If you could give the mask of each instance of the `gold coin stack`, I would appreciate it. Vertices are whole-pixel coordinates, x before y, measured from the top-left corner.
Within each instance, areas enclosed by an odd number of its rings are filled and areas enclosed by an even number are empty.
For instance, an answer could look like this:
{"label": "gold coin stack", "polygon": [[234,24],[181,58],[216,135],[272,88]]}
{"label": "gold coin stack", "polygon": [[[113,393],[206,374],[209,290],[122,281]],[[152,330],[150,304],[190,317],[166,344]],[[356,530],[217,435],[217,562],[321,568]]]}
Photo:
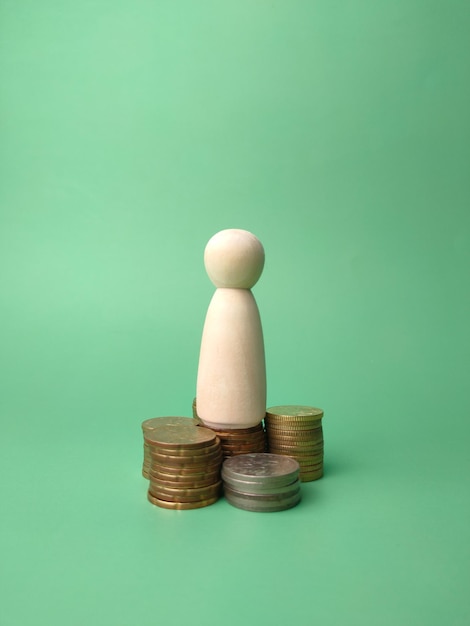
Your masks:
{"label": "gold coin stack", "polygon": [[295,405],[287,405],[283,406],[276,406],[268,408],[265,419],[268,447],[269,452],[290,457],[296,460],[300,466],[300,478],[302,482],[317,480],[323,476],[324,445],[322,425],[323,410],[311,406]]}
{"label": "gold coin stack", "polygon": [[[145,440],[149,448],[150,458],[148,498],[151,503],[166,509],[194,509],[207,506],[217,501],[221,492],[222,484],[220,474],[223,457],[219,440],[211,430],[198,426],[189,418],[165,418],[167,423],[144,433]],[[187,423],[182,423],[180,419],[185,419]],[[171,419],[175,420],[172,424]]]}
{"label": "gold coin stack", "polygon": [[220,441],[224,459],[237,455],[252,453],[262,453],[267,451],[266,436],[262,422],[254,427],[242,429],[232,429],[222,430],[210,429],[216,434]]}
{"label": "gold coin stack", "polygon": [[145,440],[145,436],[146,432],[150,432],[156,428],[169,423],[173,425],[179,423],[186,426],[188,423],[192,423],[196,424],[199,420],[191,420],[191,418],[183,417],[156,417],[145,420],[141,423],[144,438],[143,451],[143,459],[142,474],[144,478],[149,479],[149,472],[151,463],[150,452],[150,447]]}
{"label": "gold coin stack", "polygon": [[220,440],[223,454],[225,459],[229,457],[241,454],[267,452],[266,435],[262,421],[254,427],[237,429],[227,429],[223,430],[205,426],[203,422],[198,416],[197,412],[196,397],[192,404],[193,414],[193,419],[198,420],[200,425],[210,429],[217,435]]}

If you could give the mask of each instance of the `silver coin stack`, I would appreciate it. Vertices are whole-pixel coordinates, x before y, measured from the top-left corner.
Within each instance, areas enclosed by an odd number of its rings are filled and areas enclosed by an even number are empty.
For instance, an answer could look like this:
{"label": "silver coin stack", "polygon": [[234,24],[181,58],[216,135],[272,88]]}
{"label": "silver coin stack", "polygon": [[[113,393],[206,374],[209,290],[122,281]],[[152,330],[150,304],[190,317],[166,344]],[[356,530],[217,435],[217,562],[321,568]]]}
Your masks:
{"label": "silver coin stack", "polygon": [[228,458],[223,463],[221,475],[224,482],[224,493],[227,501],[235,507],[250,511],[265,512],[274,512],[291,508],[298,504],[301,498],[299,477],[300,469],[299,463],[294,459],[280,455],[268,453],[251,453],[249,454],[242,454]]}

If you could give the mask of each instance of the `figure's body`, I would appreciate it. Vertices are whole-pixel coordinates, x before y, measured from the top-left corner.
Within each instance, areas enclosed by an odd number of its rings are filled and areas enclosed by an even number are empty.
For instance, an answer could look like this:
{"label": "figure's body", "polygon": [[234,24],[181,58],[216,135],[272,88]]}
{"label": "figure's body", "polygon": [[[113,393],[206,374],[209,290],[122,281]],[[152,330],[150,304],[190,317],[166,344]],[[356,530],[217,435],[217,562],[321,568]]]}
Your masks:
{"label": "figure's body", "polygon": [[247,231],[232,229],[219,232],[207,244],[205,252],[205,264],[209,276],[217,288],[208,309],[202,337],[197,384],[197,412],[202,421],[210,427],[221,429],[247,428],[257,425],[264,417],[266,409],[266,372],[263,336],[259,311],[251,290],[261,274],[264,264],[264,250],[259,240]]}

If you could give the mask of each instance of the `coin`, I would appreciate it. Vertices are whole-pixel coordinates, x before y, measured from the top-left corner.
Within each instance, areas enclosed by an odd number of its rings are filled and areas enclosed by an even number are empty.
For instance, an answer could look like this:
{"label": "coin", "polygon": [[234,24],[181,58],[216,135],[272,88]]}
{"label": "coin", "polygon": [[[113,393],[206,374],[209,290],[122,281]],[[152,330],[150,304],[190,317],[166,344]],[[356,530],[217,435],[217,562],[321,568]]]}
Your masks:
{"label": "coin", "polygon": [[317,455],[324,454],[324,447],[310,448],[300,448],[283,446],[271,445],[269,447],[269,452],[275,454],[286,455],[294,454],[294,455],[298,454],[302,456],[307,455]]}
{"label": "coin", "polygon": [[213,455],[221,450],[221,447],[219,441],[204,447],[196,448],[187,448],[182,446],[179,448],[168,448],[158,445],[153,445],[149,447],[149,453],[152,454],[187,457],[201,458]]}
{"label": "coin", "polygon": [[301,493],[299,492],[280,502],[273,501],[259,500],[245,497],[235,493],[231,492],[225,494],[227,501],[235,507],[249,511],[258,512],[277,512],[291,508],[297,505],[301,499]]}
{"label": "coin", "polygon": [[247,481],[254,480],[258,481],[262,480],[267,484],[276,484],[280,482],[286,483],[297,478],[300,469],[298,463],[289,457],[267,453],[249,453],[230,457],[224,461],[222,468],[223,473],[229,478],[243,479]]}
{"label": "coin", "polygon": [[221,465],[221,461],[205,466],[199,465],[195,466],[191,465],[187,466],[170,466],[158,463],[153,464],[151,467],[151,472],[156,473],[171,474],[183,476],[193,476],[197,475],[202,476],[215,472],[220,471]]}
{"label": "coin", "polygon": [[321,465],[313,466],[306,466],[301,469],[300,474],[301,477],[306,477],[304,476],[312,474],[316,474],[319,472],[323,473],[323,464],[319,464]]}
{"label": "coin", "polygon": [[221,449],[207,455],[189,456],[160,454],[151,452],[152,463],[160,463],[166,466],[189,467],[195,467],[200,466],[205,467],[222,460],[223,457]]}
{"label": "coin", "polygon": [[199,479],[195,479],[187,481],[176,481],[165,479],[158,475],[152,475],[151,478],[152,483],[161,488],[165,488],[176,489],[176,488],[189,489],[207,487],[220,481],[220,473],[211,475],[207,477],[202,477]]}
{"label": "coin", "polygon": [[301,470],[304,464],[313,465],[323,463],[323,455],[301,455],[290,453],[283,453],[284,455],[295,459],[299,464]]}
{"label": "coin", "polygon": [[149,492],[155,497],[164,500],[176,502],[193,502],[208,499],[220,494],[222,484],[220,480],[219,482],[207,487],[186,489],[184,488],[171,489],[167,488],[163,488],[151,482],[149,488]]}
{"label": "coin", "polygon": [[266,429],[283,429],[285,428],[295,430],[315,429],[321,427],[322,422],[318,420],[310,420],[294,421],[282,419],[283,420],[270,420],[272,419],[266,421]]}
{"label": "coin", "polygon": [[265,442],[260,443],[256,442],[250,445],[246,444],[240,445],[222,445],[223,452],[230,451],[235,451],[240,453],[247,452],[245,453],[263,451],[265,447]]}
{"label": "coin", "polygon": [[252,445],[261,444],[266,441],[266,437],[263,432],[263,437],[241,438],[220,438],[220,442],[222,446],[233,445]]}
{"label": "coin", "polygon": [[173,502],[159,499],[155,497],[148,491],[147,496],[149,501],[153,504],[158,506],[162,508],[180,510],[185,510],[201,508],[208,506],[216,502],[220,498],[217,496],[204,500],[193,502]]}
{"label": "coin", "polygon": [[249,500],[265,502],[282,502],[299,493],[300,489],[300,484],[298,480],[294,485],[290,485],[288,490],[279,492],[273,491],[266,493],[246,491],[241,491],[224,482],[224,493],[230,495],[234,495],[245,498]]}
{"label": "coin", "polygon": [[266,417],[271,418],[289,418],[293,419],[297,418],[300,420],[307,418],[321,419],[323,417],[324,411],[321,409],[315,407],[304,405],[282,405],[278,406],[269,407],[266,412]]}
{"label": "coin", "polygon": [[283,446],[300,448],[319,447],[324,445],[324,441],[323,437],[315,439],[308,438],[300,439],[293,438],[269,437],[267,440],[268,445],[271,446],[279,445]]}
{"label": "coin", "polygon": [[221,480],[221,476],[220,472],[216,472],[206,475],[178,476],[172,477],[168,475],[155,472],[149,473],[149,479],[162,486],[166,486],[176,488],[196,488],[208,486]]}
{"label": "coin", "polygon": [[191,424],[195,425],[193,418],[187,417],[174,417],[162,416],[148,419],[142,422],[141,426],[142,426],[143,431],[148,431],[164,425],[175,425],[180,424],[184,426]]}
{"label": "coin", "polygon": [[310,482],[316,480],[317,480],[322,477],[323,477],[323,469],[313,472],[301,472],[300,478],[301,482]]}
{"label": "coin", "polygon": [[269,444],[290,445],[294,445],[298,447],[307,447],[315,445],[323,445],[324,441],[323,436],[319,437],[302,437],[300,438],[296,437],[280,436],[270,436],[266,439]]}
{"label": "coin", "polygon": [[295,492],[300,489],[300,482],[298,478],[296,480],[285,485],[269,486],[262,484],[233,479],[229,480],[224,479],[224,490],[228,488],[241,494],[250,495],[256,495],[260,496],[265,495],[272,495],[279,496]]}
{"label": "coin", "polygon": [[289,424],[272,424],[270,423],[266,425],[266,434],[272,433],[275,435],[285,432],[291,436],[296,435],[303,435],[311,433],[315,434],[322,431],[323,426],[314,423],[308,424],[309,423],[299,425]]}
{"label": "coin", "polygon": [[[199,487],[189,486],[191,487],[181,486],[169,486],[163,485],[159,482],[155,481],[151,481],[152,489],[148,488],[153,492],[153,488],[157,489],[163,494],[164,493],[171,496],[190,496],[194,497],[198,496],[202,496],[201,500],[208,494],[213,495],[221,489],[223,481],[219,480],[208,485],[204,485]],[[158,494],[154,493],[158,498]]]}
{"label": "coin", "polygon": [[300,430],[278,429],[268,429],[266,435],[268,440],[277,439],[284,439],[298,441],[309,441],[321,439],[323,436],[323,429],[321,428],[319,429]]}
{"label": "coin", "polygon": [[299,462],[300,467],[300,471],[305,473],[307,471],[315,471],[319,470],[323,468],[323,460],[319,461],[316,459],[312,459],[304,462]]}
{"label": "coin", "polygon": [[291,436],[297,436],[314,435],[318,434],[322,432],[322,426],[317,426],[314,424],[307,424],[296,426],[291,424],[279,425],[275,425],[267,424],[266,431],[267,435],[278,435],[285,434]]}
{"label": "coin", "polygon": [[178,421],[173,424],[168,423],[145,432],[144,436],[147,443],[151,445],[160,445],[166,448],[178,448],[182,446],[186,448],[200,448],[216,442],[217,436],[213,431],[203,427],[194,425],[191,419],[189,424],[184,424]]}
{"label": "coin", "polygon": [[270,447],[274,447],[278,446],[290,448],[300,449],[304,449],[323,448],[324,444],[323,438],[316,440],[299,440],[291,439],[271,438],[266,442]]}

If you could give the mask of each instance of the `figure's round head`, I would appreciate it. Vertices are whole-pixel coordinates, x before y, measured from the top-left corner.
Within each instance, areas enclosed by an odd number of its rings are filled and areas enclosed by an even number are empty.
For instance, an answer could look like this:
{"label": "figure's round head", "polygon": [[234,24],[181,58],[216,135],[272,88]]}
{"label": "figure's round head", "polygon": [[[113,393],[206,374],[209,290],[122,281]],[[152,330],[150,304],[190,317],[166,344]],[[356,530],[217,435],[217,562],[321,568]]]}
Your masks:
{"label": "figure's round head", "polygon": [[204,263],[209,277],[216,287],[227,288],[242,288],[249,289],[255,285],[263,270],[265,257],[264,249],[260,241],[251,233],[245,230],[237,229],[227,229],[217,233],[208,241],[204,254]]}

